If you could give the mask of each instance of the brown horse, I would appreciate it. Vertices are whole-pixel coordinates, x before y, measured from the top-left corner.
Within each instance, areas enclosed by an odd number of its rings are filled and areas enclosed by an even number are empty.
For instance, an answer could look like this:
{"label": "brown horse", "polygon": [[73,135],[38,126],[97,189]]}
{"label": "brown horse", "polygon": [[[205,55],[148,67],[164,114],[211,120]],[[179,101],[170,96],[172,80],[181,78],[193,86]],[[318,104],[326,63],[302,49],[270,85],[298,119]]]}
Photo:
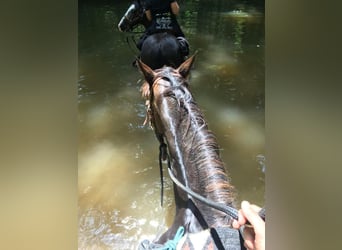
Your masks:
{"label": "brown horse", "polygon": [[[213,133],[209,130],[206,122],[189,89],[188,76],[195,57],[193,55],[176,69],[168,66],[154,70],[139,60],[138,65],[146,81],[142,88],[142,96],[147,99],[147,107],[150,123],[161,145],[167,145],[172,172],[181,183],[193,191],[214,202],[233,207],[235,195],[234,190],[219,154],[219,147]],[[178,228],[183,226],[186,233],[197,233],[207,229],[224,228],[230,228],[232,217],[192,198],[188,193],[174,184],[174,190],[176,209],[175,217],[172,225],[155,243],[163,244],[174,237]],[[235,239],[228,239],[235,241],[230,248],[224,249],[241,249],[238,231],[230,235]],[[214,240],[216,249],[223,249],[221,244]]]}

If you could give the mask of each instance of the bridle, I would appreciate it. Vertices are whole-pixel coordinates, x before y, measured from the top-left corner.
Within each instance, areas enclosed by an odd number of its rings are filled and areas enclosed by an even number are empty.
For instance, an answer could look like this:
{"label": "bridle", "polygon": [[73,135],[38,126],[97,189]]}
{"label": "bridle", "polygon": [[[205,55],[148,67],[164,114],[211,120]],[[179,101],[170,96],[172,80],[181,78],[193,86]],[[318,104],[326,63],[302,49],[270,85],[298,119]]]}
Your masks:
{"label": "bridle", "polygon": [[[141,3],[141,1],[139,0],[135,2],[131,5],[134,5],[134,8],[137,8],[133,11],[138,13],[134,18],[130,18],[129,19],[127,11],[124,16],[124,17],[130,27],[127,32],[134,33],[144,33],[142,32],[133,32],[133,30],[137,25],[139,22],[136,21],[143,19],[144,14],[145,10],[145,9]],[[132,24],[136,22],[136,24]]]}

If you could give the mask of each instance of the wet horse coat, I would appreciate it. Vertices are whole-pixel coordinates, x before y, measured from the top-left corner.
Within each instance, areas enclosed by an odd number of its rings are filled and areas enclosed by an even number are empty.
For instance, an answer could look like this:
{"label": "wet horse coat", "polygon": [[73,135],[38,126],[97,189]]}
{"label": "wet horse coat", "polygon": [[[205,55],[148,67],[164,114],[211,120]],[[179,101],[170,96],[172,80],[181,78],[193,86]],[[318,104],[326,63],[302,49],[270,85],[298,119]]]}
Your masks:
{"label": "wet horse coat", "polygon": [[[208,128],[207,124],[189,89],[188,76],[194,60],[194,55],[176,69],[166,66],[155,71],[139,60],[139,66],[147,82],[143,88],[143,95],[147,100],[149,118],[157,138],[162,145],[166,142],[171,162],[171,167],[174,174],[181,183],[190,188],[195,192],[215,202],[234,206],[234,189],[230,182],[222,161],[219,155],[219,148],[214,135]],[[178,228],[182,225],[187,233],[194,234],[210,229],[211,242],[219,249],[224,249],[215,228],[226,229],[230,232],[230,246],[223,246],[227,249],[242,249],[238,231],[230,228],[231,217],[196,200],[174,184],[174,191],[176,207],[176,214],[172,225],[156,242],[162,244],[174,237]]]}

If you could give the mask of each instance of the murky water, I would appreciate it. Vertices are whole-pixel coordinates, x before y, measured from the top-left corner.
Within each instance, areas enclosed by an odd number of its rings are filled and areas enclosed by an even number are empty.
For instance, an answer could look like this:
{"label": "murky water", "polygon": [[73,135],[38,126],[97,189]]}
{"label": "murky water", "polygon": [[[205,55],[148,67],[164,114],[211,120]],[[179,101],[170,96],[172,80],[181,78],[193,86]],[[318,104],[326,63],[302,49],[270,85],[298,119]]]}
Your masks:
{"label": "murky water", "polygon": [[[151,129],[143,125],[145,117],[145,108],[139,92],[141,76],[136,68],[131,67],[134,56],[135,47],[131,48],[126,41],[128,34],[120,33],[115,26],[129,5],[129,1],[117,1],[109,4],[105,1],[79,2],[79,116],[79,249],[135,249],[140,240],[153,237],[162,233],[172,221],[173,213],[173,199],[170,179],[165,177],[166,191],[164,197],[164,207],[160,207],[160,186],[158,162],[158,143]],[[210,129],[214,132],[222,149],[221,155],[231,176],[232,181],[238,191],[238,200],[246,199],[260,205],[264,205],[264,173],[265,169],[264,148],[265,143],[264,134],[264,16],[260,7],[241,5],[226,1],[178,1],[182,10],[179,20],[190,43],[192,52],[199,51],[191,77],[191,88],[196,100],[204,113]]]}

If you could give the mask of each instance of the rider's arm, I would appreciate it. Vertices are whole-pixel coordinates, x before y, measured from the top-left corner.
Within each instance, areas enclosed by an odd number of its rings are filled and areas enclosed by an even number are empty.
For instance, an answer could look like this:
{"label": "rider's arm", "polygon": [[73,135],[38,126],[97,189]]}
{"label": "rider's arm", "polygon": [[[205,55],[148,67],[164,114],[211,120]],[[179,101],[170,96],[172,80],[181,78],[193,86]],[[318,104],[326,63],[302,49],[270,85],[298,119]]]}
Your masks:
{"label": "rider's arm", "polygon": [[150,10],[146,10],[145,12],[146,16],[149,21],[152,21],[152,15]]}
{"label": "rider's arm", "polygon": [[179,11],[179,6],[177,2],[178,1],[175,1],[171,3],[171,10],[174,15],[178,15]]}

